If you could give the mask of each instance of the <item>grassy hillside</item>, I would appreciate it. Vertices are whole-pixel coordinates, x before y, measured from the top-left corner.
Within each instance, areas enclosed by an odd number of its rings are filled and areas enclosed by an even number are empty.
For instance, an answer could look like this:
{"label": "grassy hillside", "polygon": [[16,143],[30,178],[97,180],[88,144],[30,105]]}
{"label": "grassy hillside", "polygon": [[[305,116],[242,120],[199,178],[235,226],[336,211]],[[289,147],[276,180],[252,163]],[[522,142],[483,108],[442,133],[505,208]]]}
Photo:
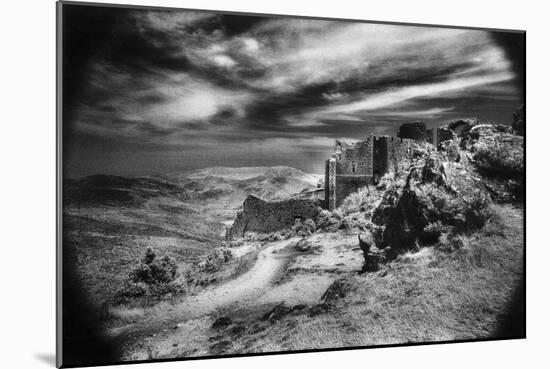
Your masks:
{"label": "grassy hillside", "polygon": [[255,194],[270,199],[289,196],[306,188],[313,188],[316,184],[316,177],[288,167],[226,168],[221,167],[159,177],[140,177],[134,178],[104,175],[96,175],[76,180],[67,180],[64,184],[64,248],[67,266],[74,266],[84,289],[98,305],[112,298],[148,246],[161,255],[165,254],[176,259],[183,274],[189,265],[202,259],[220,245],[225,229],[223,222],[232,220],[248,194]]}
{"label": "grassy hillside", "polygon": [[[348,197],[339,208],[332,212],[323,211],[307,233],[298,233],[299,227],[269,235],[250,235],[235,246],[234,251],[247,249],[250,242],[262,242],[262,250],[254,268],[235,283],[231,282],[141,313],[140,317],[153,316],[146,326],[135,319],[133,330],[148,333],[137,336],[122,334],[131,342],[124,354],[126,359],[141,359],[215,355],[422,342],[515,337],[524,336],[523,293],[524,250],[522,190],[523,140],[502,126],[481,125],[475,129],[473,124],[438,149],[422,142],[413,147],[400,172],[387,174],[376,188],[363,189]],[[243,291],[241,284],[249,285],[256,277],[255,271],[262,267],[269,280]],[[380,261],[374,269],[364,269],[363,259],[366,255]],[[189,312],[206,297],[213,303],[201,312]],[[357,242],[359,233],[364,245]]]}
{"label": "grassy hillside", "polygon": [[213,330],[209,333],[217,338],[210,343],[211,353],[237,353],[279,351],[389,344],[413,342],[431,342],[470,339],[505,337],[520,333],[505,330],[509,323],[507,319],[514,313],[513,299],[516,289],[521,289],[523,270],[523,244],[522,209],[511,206],[495,206],[495,217],[479,232],[462,238],[464,246],[460,251],[451,253],[445,251],[447,245],[440,243],[415,253],[406,253],[386,265],[379,272],[362,274],[350,273],[343,276],[328,290],[334,292],[317,301],[321,306],[317,311],[311,307],[297,309],[296,305],[287,305],[290,310],[278,309],[284,314],[271,321],[256,314],[256,321],[249,318],[251,312],[229,315],[232,323],[220,331]]}
{"label": "grassy hillside", "polygon": [[[358,346],[524,336],[522,275],[524,271],[523,206],[523,139],[504,126],[470,124],[437,149],[426,142],[413,146],[398,172],[386,174],[376,187],[364,188],[349,196],[337,210],[320,212],[318,217],[273,234],[250,234],[222,246],[223,222],[232,220],[248,193],[277,200],[316,186],[318,178],[290,168],[214,168],[153,178],[128,178],[97,176],[69,184],[65,210],[66,254],[87,291],[97,305],[110,300],[100,323],[123,360],[149,359]],[[130,301],[110,301],[131,274],[149,246],[157,256],[168,255],[181,273],[173,283],[187,283],[186,288],[145,304],[130,294]],[[145,278],[133,282],[137,288]]]}

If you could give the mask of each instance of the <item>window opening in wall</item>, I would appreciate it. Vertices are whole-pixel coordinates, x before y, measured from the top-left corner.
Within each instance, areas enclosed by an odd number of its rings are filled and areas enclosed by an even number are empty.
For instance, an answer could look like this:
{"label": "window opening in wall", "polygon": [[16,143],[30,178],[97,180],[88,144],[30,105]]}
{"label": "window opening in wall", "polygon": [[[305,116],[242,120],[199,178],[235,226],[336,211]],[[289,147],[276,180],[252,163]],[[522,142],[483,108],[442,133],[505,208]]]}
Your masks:
{"label": "window opening in wall", "polygon": [[356,171],[356,163],[354,160],[352,163],[352,173],[355,173]]}

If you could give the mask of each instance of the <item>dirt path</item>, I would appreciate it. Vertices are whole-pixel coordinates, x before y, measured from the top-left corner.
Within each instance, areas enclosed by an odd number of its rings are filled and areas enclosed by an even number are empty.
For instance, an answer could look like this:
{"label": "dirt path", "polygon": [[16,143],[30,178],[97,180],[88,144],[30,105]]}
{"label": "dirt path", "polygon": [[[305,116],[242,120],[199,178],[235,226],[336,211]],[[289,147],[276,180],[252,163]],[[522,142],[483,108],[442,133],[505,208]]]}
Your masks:
{"label": "dirt path", "polygon": [[266,244],[258,253],[257,261],[252,268],[241,276],[220,285],[210,287],[193,296],[188,296],[175,303],[157,305],[145,313],[149,318],[136,325],[128,326],[117,335],[123,342],[127,342],[123,351],[125,359],[134,360],[168,357],[209,355],[211,328],[219,313],[223,315],[224,308],[232,311],[261,308],[266,305],[283,302],[291,305],[316,303],[329,286],[341,273],[348,273],[353,270],[359,270],[362,263],[356,247],[356,239],[355,235],[334,237],[322,233],[309,238],[313,249],[305,254],[288,247],[300,239],[295,238]]}
{"label": "dirt path", "polygon": [[111,331],[111,336],[116,340],[126,342],[124,350],[124,357],[135,359],[142,359],[143,349],[147,347],[163,347],[168,335],[166,331],[167,327],[171,327],[184,325],[188,322],[207,316],[222,307],[237,304],[241,306],[250,306],[260,297],[268,291],[271,284],[278,276],[289,259],[291,254],[280,251],[297,240],[296,238],[270,243],[259,253],[255,265],[247,272],[237,278],[220,285],[208,288],[193,296],[186,297],[178,303],[172,304],[159,304],[145,314],[151,318],[142,321],[137,325],[123,327]]}
{"label": "dirt path", "polygon": [[186,299],[181,303],[175,307],[176,314],[180,315],[186,319],[191,319],[208,314],[223,306],[238,302],[243,305],[256,299],[266,292],[266,288],[272,283],[288,259],[288,255],[277,253],[296,240],[295,238],[272,243],[258,254],[258,258],[256,264],[246,273],[235,279],[221,285],[207,289],[195,296]]}

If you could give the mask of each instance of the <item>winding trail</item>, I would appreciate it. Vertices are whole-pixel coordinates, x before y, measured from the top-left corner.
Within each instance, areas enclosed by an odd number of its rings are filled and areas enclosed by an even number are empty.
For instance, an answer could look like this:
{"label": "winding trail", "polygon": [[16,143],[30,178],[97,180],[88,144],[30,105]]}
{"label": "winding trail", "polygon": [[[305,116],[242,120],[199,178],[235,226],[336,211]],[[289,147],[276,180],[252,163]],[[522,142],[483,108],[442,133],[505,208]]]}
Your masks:
{"label": "winding trail", "polygon": [[175,313],[187,319],[192,319],[209,313],[223,306],[238,302],[243,305],[256,299],[266,292],[266,288],[274,281],[287,260],[289,256],[284,254],[278,254],[277,252],[283,249],[296,240],[295,237],[291,239],[270,243],[266,248],[259,252],[257,260],[255,264],[249,271],[237,278],[220,285],[205,290],[195,296],[187,298],[175,307]]}
{"label": "winding trail", "polygon": [[142,345],[147,337],[156,337],[156,340],[162,340],[162,333],[166,328],[209,315],[219,308],[235,303],[244,306],[252,304],[269,290],[269,286],[274,282],[290,257],[289,253],[278,253],[298,239],[292,237],[291,239],[269,243],[259,252],[256,263],[249,271],[238,277],[223,284],[205,289],[196,295],[183,298],[180,302],[173,304],[161,304],[152,308],[146,314],[148,318],[143,319],[140,323],[127,326],[116,331],[111,331],[111,336],[124,346],[123,351],[127,352],[140,351],[138,347]]}

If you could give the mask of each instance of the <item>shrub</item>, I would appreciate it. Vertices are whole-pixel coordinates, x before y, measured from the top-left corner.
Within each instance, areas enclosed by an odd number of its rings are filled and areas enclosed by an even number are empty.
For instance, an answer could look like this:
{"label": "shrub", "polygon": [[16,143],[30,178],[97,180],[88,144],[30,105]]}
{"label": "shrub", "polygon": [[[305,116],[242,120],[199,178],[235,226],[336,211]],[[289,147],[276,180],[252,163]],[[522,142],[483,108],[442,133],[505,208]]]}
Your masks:
{"label": "shrub", "polygon": [[339,228],[342,221],[342,216],[337,212],[332,212],[325,210],[321,210],[318,214],[315,220],[317,230],[334,231]]}
{"label": "shrub", "polygon": [[[350,194],[347,198],[345,198],[342,204],[338,209],[344,216],[358,212],[363,213],[370,217],[371,213],[378,203],[382,196],[382,192],[379,190],[372,190],[367,187],[363,187],[354,193]],[[384,182],[382,186],[385,190],[393,181],[391,178],[392,174],[387,175],[389,176],[384,176],[380,182]]]}
{"label": "shrub", "polygon": [[523,137],[506,133],[497,133],[489,135],[481,135],[476,143],[471,147],[474,163],[481,172],[488,175],[506,178],[522,178],[524,170],[524,148],[523,150],[524,141]]}
{"label": "shrub", "polygon": [[205,272],[209,273],[214,272],[220,269],[222,265],[228,262],[233,259],[233,254],[230,249],[224,248],[217,248],[208,254],[207,254],[204,260],[197,263],[196,266],[199,271]]}
{"label": "shrub", "polygon": [[147,248],[145,255],[143,258],[141,263],[131,271],[130,276],[131,280],[136,283],[154,284],[163,283],[169,283],[175,280],[177,273],[177,264],[173,259],[166,255],[161,258],[157,258],[152,249]]}
{"label": "shrub", "polygon": [[355,212],[359,212],[362,208],[364,212],[365,207],[369,204],[369,199],[370,191],[368,187],[364,187],[351,194],[345,198],[340,208],[344,216],[345,215]]}
{"label": "shrub", "polygon": [[316,225],[314,221],[310,218],[309,218],[305,220],[304,225],[305,227],[309,228],[310,232],[312,233],[316,231]]}
{"label": "shrub", "polygon": [[274,232],[269,235],[268,240],[269,242],[273,242],[282,240],[284,237],[282,233],[280,232]]}
{"label": "shrub", "polygon": [[387,188],[395,179],[396,174],[392,171],[389,171],[381,177],[377,185],[376,184],[376,189],[381,190],[386,190]]}
{"label": "shrub", "polygon": [[309,218],[304,221],[297,220],[295,224],[292,228],[292,233],[299,236],[304,237],[309,235],[313,233],[317,228],[315,222],[311,219]]}
{"label": "shrub", "polygon": [[127,280],[122,288],[119,290],[117,294],[119,298],[124,299],[141,297],[146,295],[148,291],[148,287],[145,283],[139,282],[135,282],[131,280]]}
{"label": "shrub", "polygon": [[357,230],[355,229],[364,230],[369,228],[370,223],[367,219],[364,213],[357,212],[352,214],[345,216],[340,224],[339,229],[346,230]]}
{"label": "shrub", "polygon": [[183,287],[175,283],[178,274],[177,269],[177,263],[170,257],[165,255],[159,259],[151,248],[147,248],[139,264],[131,270],[127,279],[123,285],[115,295],[115,301],[123,303],[135,298],[159,299],[168,294],[176,293],[181,291]]}
{"label": "shrub", "polygon": [[490,206],[489,208],[490,202],[489,196],[479,190],[471,192],[467,197],[464,198],[463,215],[463,221],[458,224],[457,225],[458,230],[462,232],[469,232],[480,228],[484,226],[491,215]]}

